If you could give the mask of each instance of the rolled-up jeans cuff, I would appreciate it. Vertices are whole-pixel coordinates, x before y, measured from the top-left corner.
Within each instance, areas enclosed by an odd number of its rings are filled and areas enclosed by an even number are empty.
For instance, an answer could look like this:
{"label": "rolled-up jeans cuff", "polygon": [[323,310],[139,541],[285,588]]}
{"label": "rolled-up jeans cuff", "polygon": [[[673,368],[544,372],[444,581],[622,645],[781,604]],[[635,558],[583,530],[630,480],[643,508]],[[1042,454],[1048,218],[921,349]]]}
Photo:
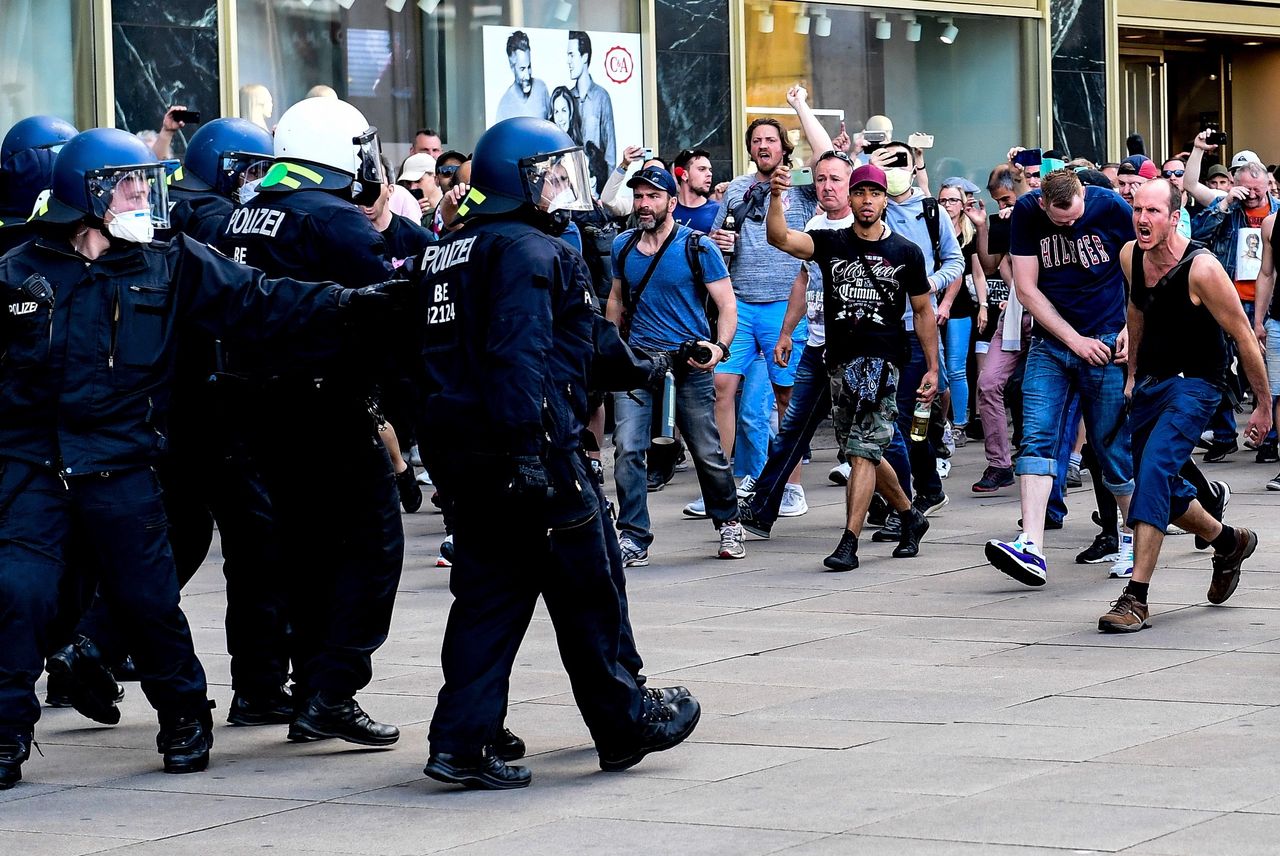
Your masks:
{"label": "rolled-up jeans cuff", "polygon": [[1134,493],[1135,487],[1135,483],[1132,479],[1117,486],[1104,482],[1104,486],[1115,496],[1130,496]]}
{"label": "rolled-up jeans cuff", "polygon": [[1015,475],[1033,475],[1055,477],[1057,472],[1057,464],[1056,459],[1021,456],[1016,460]]}

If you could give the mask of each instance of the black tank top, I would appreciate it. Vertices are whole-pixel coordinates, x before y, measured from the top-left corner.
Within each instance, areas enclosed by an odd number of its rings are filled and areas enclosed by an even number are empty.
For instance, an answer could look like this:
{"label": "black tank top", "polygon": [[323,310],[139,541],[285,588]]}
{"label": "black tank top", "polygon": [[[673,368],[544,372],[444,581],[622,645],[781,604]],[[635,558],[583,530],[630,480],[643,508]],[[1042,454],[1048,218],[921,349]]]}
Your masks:
{"label": "black tank top", "polygon": [[1210,252],[1201,245],[1193,243],[1179,262],[1153,287],[1146,286],[1142,249],[1135,245],[1133,254],[1131,299],[1144,316],[1143,330],[1137,356],[1137,376],[1163,379],[1178,375],[1203,379],[1224,387],[1229,358],[1224,333],[1206,306],[1193,304],[1189,294],[1189,277],[1194,257]]}

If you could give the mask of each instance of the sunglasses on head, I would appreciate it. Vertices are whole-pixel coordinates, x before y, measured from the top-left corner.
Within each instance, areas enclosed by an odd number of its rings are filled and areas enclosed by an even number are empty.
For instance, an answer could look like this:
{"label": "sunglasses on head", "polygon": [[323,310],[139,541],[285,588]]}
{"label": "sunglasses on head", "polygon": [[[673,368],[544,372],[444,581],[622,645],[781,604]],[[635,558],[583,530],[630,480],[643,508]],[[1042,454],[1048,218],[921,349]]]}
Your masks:
{"label": "sunglasses on head", "polygon": [[815,162],[830,158],[836,158],[845,162],[851,166],[855,166],[852,158],[845,152],[834,149],[830,149],[820,155]]}
{"label": "sunglasses on head", "polygon": [[1162,174],[1164,178],[1183,177],[1186,171],[1182,169],[1177,169],[1175,170],[1162,170]]}

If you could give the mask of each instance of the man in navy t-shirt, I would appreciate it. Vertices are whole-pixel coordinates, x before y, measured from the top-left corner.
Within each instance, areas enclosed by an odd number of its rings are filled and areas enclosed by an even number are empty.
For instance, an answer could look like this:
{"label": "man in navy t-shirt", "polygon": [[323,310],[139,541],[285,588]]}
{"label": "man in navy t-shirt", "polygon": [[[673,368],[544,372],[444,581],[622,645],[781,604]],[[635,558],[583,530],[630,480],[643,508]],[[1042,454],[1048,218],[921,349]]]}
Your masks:
{"label": "man in navy t-shirt", "polygon": [[[1100,476],[1126,516],[1133,487],[1133,467],[1124,404],[1127,297],[1119,250],[1135,236],[1130,206],[1113,190],[1083,186],[1073,171],[1063,169],[1045,176],[1040,189],[1026,194],[1015,204],[1010,242],[1015,287],[1020,301],[1036,321],[1024,376],[1024,428],[1015,471],[1020,477],[1023,532],[1013,542],[988,541],[985,555],[994,567],[1026,585],[1039,586],[1047,581],[1047,568],[1042,547],[1045,512],[1054,477],[1066,405],[1073,392],[1080,396],[1088,440],[1099,459]],[[1132,574],[1132,534],[1127,530],[1121,535],[1121,561],[1112,569],[1126,565]]]}
{"label": "man in navy t-shirt", "polygon": [[712,231],[720,204],[709,199],[713,186],[713,174],[709,153],[701,149],[685,149],[678,154],[673,163],[674,176],[678,184],[677,201],[672,217],[677,223],[708,235]]}

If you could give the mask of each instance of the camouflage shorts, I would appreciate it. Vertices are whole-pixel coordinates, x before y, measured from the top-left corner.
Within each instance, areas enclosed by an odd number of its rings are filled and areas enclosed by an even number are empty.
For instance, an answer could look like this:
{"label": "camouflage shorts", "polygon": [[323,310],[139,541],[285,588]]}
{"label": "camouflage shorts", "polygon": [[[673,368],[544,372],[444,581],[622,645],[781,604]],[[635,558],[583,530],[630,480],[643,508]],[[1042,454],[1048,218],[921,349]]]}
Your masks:
{"label": "camouflage shorts", "polygon": [[834,403],[833,416],[837,438],[843,438],[846,456],[866,459],[877,465],[893,439],[898,410],[896,396],[898,373],[897,367],[890,367],[892,383],[887,384],[889,390],[881,396],[875,407],[856,413],[856,400],[849,391],[842,374],[838,374],[830,379],[832,399]]}

